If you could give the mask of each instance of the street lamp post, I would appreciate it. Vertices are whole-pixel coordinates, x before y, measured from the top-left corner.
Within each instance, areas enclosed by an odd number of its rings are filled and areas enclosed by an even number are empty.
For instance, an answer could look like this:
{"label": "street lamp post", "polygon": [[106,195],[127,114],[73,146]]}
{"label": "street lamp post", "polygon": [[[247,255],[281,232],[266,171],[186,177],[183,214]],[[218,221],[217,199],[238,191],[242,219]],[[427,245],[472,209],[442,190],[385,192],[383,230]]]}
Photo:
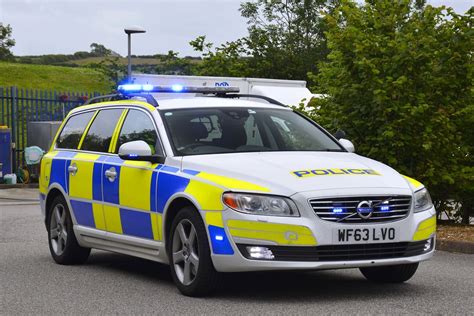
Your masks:
{"label": "street lamp post", "polygon": [[127,34],[128,38],[128,70],[127,74],[128,82],[131,82],[131,35],[137,33],[143,33],[147,32],[142,28],[137,26],[131,26],[133,27],[128,27],[124,29],[124,32]]}

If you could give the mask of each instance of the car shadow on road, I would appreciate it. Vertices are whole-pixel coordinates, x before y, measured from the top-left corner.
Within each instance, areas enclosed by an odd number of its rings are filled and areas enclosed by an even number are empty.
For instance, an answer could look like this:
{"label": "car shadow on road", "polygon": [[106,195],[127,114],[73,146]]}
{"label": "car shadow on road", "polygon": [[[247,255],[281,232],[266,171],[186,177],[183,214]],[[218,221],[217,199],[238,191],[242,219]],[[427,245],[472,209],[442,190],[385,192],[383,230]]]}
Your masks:
{"label": "car shadow on road", "polygon": [[[220,289],[211,296],[215,299],[238,300],[251,302],[255,301],[276,302],[291,302],[295,300],[313,302],[320,300],[326,302],[346,300],[377,300],[386,298],[409,297],[425,294],[427,290],[426,286],[413,281],[401,284],[380,284],[369,282],[356,270],[351,270],[356,273],[349,273],[345,270],[328,270],[324,271],[283,271],[236,273],[228,273],[224,275],[224,281]],[[133,276],[137,281],[156,282],[157,286],[173,286],[169,266],[142,259],[119,254],[104,252],[95,252],[88,260],[88,265],[101,266],[106,270]]]}
{"label": "car shadow on road", "polygon": [[99,266],[109,271],[120,273],[125,273],[129,275],[132,275],[139,280],[153,281],[160,282],[173,283],[170,272],[169,266],[148,260],[116,253],[100,251],[94,250],[86,263],[88,265]]}

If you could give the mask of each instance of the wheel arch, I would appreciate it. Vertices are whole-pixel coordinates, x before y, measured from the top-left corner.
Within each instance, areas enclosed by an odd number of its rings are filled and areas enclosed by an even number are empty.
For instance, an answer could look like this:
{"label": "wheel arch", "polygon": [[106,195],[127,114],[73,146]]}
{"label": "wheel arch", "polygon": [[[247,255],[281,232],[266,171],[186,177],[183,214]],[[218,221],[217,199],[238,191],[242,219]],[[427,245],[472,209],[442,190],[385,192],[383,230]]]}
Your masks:
{"label": "wheel arch", "polygon": [[167,244],[168,235],[170,231],[173,220],[181,209],[187,206],[193,207],[199,214],[202,217],[199,206],[197,204],[193,199],[188,196],[184,195],[177,195],[169,201],[163,213],[164,218],[163,219],[163,241],[166,247]]}
{"label": "wheel arch", "polygon": [[56,183],[51,185],[45,198],[45,219],[44,217],[45,225],[47,220],[50,209],[51,204],[57,196],[62,196],[65,200],[67,204],[71,218],[74,224],[76,223],[75,219],[68,196],[63,187]]}

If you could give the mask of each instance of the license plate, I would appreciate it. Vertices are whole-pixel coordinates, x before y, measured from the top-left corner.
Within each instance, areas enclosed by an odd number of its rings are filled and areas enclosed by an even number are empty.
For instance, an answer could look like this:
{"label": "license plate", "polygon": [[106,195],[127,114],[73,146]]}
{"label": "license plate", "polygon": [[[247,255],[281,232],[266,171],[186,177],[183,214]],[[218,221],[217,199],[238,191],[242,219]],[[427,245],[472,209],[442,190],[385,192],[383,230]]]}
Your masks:
{"label": "license plate", "polygon": [[338,243],[366,243],[379,242],[396,241],[398,237],[397,229],[393,227],[377,227],[375,228],[338,228],[333,230],[333,242]]}

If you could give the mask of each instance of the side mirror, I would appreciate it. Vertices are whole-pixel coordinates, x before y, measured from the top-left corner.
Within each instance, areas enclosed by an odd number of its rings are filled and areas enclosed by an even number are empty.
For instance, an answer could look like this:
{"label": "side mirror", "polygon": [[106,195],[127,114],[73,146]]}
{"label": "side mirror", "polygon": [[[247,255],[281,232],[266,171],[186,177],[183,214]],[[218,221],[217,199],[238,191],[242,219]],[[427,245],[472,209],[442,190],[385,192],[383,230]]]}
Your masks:
{"label": "side mirror", "polygon": [[140,140],[138,141],[133,141],[125,143],[120,146],[118,154],[120,158],[124,160],[141,161],[147,161],[153,163],[164,163],[165,157],[160,156],[156,155],[152,155],[152,152],[149,145],[145,142]]}
{"label": "side mirror", "polygon": [[348,151],[352,153],[356,152],[355,151],[355,148],[352,142],[349,140],[342,138],[340,140],[339,138],[339,143]]}
{"label": "side mirror", "polygon": [[339,140],[340,139],[346,138],[346,133],[342,130],[338,129],[334,134],[333,136],[337,139]]}

